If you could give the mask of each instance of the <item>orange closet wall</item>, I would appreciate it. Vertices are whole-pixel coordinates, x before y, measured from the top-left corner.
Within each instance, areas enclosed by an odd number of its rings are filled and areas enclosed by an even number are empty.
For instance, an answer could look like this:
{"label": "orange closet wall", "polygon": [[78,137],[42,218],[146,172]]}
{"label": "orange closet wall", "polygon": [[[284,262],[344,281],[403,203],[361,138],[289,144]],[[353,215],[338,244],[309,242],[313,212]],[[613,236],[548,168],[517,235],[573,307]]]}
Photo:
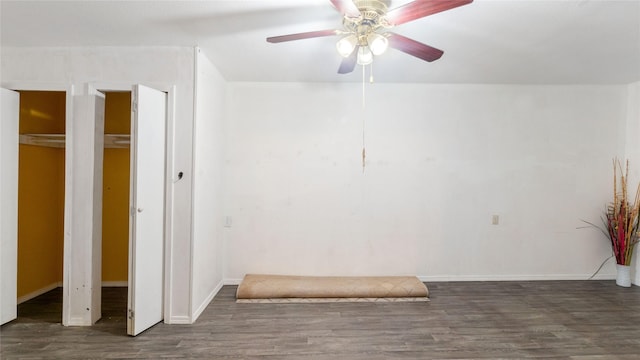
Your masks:
{"label": "orange closet wall", "polygon": [[[62,279],[64,228],[64,148],[56,148],[19,144],[18,214],[18,258],[17,291],[18,298],[29,295],[47,288],[61,285]],[[19,134],[33,133],[46,134],[65,134],[65,92],[20,91]]]}
{"label": "orange closet wall", "polygon": [[[128,279],[129,202],[130,164],[130,148],[105,148],[104,153],[103,197],[102,256],[102,282],[125,283]],[[130,92],[110,92],[106,94],[105,111],[105,134],[130,134],[131,96]]]}

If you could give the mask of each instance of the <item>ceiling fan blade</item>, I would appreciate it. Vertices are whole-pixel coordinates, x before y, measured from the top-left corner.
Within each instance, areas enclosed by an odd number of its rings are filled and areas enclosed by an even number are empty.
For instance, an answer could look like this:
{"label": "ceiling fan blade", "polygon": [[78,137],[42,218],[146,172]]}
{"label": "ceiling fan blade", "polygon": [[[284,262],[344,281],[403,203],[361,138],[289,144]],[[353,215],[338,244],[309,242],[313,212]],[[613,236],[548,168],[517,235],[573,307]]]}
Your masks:
{"label": "ceiling fan blade", "polygon": [[357,17],[361,14],[359,10],[353,2],[352,0],[330,0],[333,5],[340,13],[349,17]]}
{"label": "ceiling fan blade", "polygon": [[400,51],[429,62],[435,61],[443,55],[443,51],[432,47],[414,40],[395,33],[388,33],[389,46]]}
{"label": "ceiling fan blade", "polygon": [[271,43],[277,43],[304,39],[320,37],[337,35],[339,30],[321,30],[319,31],[315,31],[300,33],[284,35],[279,36],[269,37],[266,40]]}
{"label": "ceiling fan blade", "polygon": [[471,3],[474,0],[416,0],[412,2],[388,11],[386,18],[389,23],[393,25],[398,25],[424,17],[433,14]]}
{"label": "ceiling fan blade", "polygon": [[357,55],[359,46],[356,46],[355,48],[349,57],[343,59],[338,70],[339,75],[340,74],[346,74],[351,73],[354,69],[356,65],[357,61]]}

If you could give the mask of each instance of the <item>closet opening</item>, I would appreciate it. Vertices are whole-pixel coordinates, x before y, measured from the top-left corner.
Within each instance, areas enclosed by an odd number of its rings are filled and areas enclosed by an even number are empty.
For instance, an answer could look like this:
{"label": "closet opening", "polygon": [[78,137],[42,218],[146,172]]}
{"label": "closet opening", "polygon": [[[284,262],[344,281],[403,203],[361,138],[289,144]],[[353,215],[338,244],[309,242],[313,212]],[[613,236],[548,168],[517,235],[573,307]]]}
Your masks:
{"label": "closet opening", "polygon": [[[69,90],[49,91],[2,91],[2,139],[2,161],[5,169],[16,175],[2,182],[3,209],[11,219],[2,222],[3,240],[3,271],[3,306],[0,313],[3,323],[22,317],[27,321],[40,320],[72,326],[87,326],[101,319],[117,318],[126,325],[126,333],[135,336],[163,320],[165,307],[164,273],[167,218],[166,151],[168,110],[174,99],[165,92],[136,84],[130,88],[105,92],[90,89],[88,94],[79,96],[72,113],[81,115],[72,128],[69,122],[71,99]],[[105,149],[93,149],[89,159],[75,147],[101,143],[100,139],[69,138],[65,135],[91,136],[104,133]],[[72,202],[80,203],[94,199],[92,203],[80,206],[89,210],[89,214],[71,208]],[[69,235],[91,237],[82,239],[85,243],[69,242]],[[88,186],[87,178],[99,187],[90,189],[78,188],[73,184]],[[81,172],[75,183],[64,177]],[[119,333],[118,325],[107,321],[107,326]],[[66,151],[76,151],[79,161]],[[74,130],[74,134],[65,134],[65,128]],[[37,312],[46,313],[46,317],[38,316]],[[85,246],[91,253],[73,251],[83,251]],[[79,197],[71,196],[77,189]],[[90,168],[94,163],[101,168]]]}
{"label": "closet opening", "polygon": [[65,143],[66,91],[20,91],[19,110],[18,188],[17,282],[18,318],[36,318],[47,322],[60,323],[62,319],[62,299],[64,231],[65,185]]}
{"label": "closet opening", "polygon": [[131,92],[126,91],[118,92],[104,92],[105,98],[103,176],[102,231],[102,315],[100,322],[112,322],[115,327],[122,330],[121,334],[126,334],[126,324],[128,289],[128,262],[129,240],[130,164],[131,101]]}
{"label": "closet opening", "polygon": [[102,226],[98,250],[93,252],[99,279],[102,283],[93,306],[102,308],[96,325],[111,329],[115,333],[120,333],[121,329],[129,335],[135,336],[163,320],[164,298],[164,277],[166,165],[166,153],[167,93],[137,84],[129,90],[107,91],[97,88],[95,99],[102,98],[96,109],[97,126],[103,126],[104,134],[104,148],[102,154],[101,168],[96,170],[102,178],[103,193],[100,201]]}

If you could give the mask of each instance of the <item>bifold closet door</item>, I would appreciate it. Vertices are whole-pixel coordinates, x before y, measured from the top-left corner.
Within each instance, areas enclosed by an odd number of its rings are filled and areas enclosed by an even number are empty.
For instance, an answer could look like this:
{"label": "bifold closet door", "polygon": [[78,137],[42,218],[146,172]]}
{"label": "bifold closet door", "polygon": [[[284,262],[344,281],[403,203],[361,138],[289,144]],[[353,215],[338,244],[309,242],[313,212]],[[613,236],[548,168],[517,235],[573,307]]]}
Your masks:
{"label": "bifold closet door", "polygon": [[0,111],[0,168],[2,169],[0,177],[0,325],[17,318],[17,234],[18,190],[18,149],[19,135],[18,131],[19,117],[19,93],[1,88]]}
{"label": "bifold closet door", "polygon": [[132,92],[131,147],[130,231],[129,252],[129,289],[127,325],[127,334],[134,336],[163,320],[164,273],[164,233],[165,161],[166,93],[140,85],[136,85]]}

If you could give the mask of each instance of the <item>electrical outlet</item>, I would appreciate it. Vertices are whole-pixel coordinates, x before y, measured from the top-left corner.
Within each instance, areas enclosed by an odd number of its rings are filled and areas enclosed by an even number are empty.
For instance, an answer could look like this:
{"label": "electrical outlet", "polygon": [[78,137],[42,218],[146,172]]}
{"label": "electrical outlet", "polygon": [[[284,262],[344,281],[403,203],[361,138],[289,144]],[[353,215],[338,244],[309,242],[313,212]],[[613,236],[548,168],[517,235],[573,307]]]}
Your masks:
{"label": "electrical outlet", "polygon": [[494,214],[493,216],[492,214],[492,225],[498,225],[499,223],[499,215]]}

